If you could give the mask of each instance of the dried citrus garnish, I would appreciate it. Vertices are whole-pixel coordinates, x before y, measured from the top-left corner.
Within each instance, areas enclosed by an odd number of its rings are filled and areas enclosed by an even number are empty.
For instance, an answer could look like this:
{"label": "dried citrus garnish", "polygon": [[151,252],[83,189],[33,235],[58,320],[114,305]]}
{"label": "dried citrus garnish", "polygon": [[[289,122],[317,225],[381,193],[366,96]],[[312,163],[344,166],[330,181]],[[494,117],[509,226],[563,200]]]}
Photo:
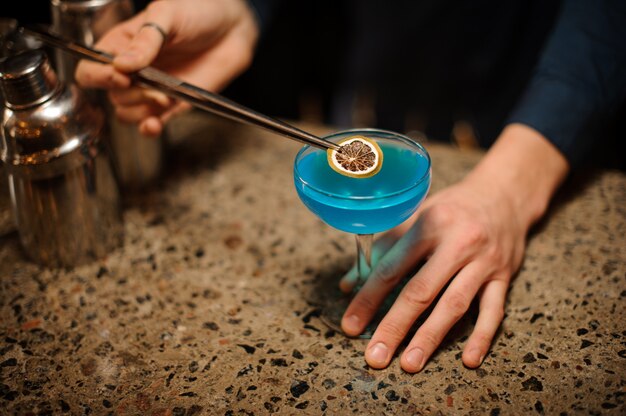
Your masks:
{"label": "dried citrus garnish", "polygon": [[382,150],[374,140],[361,136],[353,136],[336,143],[341,147],[337,150],[330,148],[327,152],[327,156],[328,162],[332,169],[343,175],[356,178],[365,178],[370,177],[379,172],[382,166],[383,156]]}

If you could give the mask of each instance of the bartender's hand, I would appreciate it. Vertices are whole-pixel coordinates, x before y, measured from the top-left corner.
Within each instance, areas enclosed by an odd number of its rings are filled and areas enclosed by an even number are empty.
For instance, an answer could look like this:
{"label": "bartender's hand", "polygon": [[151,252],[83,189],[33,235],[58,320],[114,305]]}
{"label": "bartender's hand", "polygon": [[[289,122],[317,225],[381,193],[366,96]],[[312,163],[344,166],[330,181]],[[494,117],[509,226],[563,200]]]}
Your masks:
{"label": "bartender's hand", "polygon": [[[83,87],[108,89],[110,97],[116,108],[116,113],[123,121],[139,123],[142,134],[159,135],[165,121],[175,113],[189,107],[185,104],[175,101],[156,91],[132,86],[129,74],[149,65],[154,66],[180,79],[212,91],[219,91],[250,65],[258,36],[258,27],[252,12],[244,0],[159,0],[153,2],[141,13],[115,27],[101,38],[95,46],[116,56],[113,66],[84,61],[79,64],[76,74],[77,82]],[[145,23],[155,23],[163,33],[155,27]]]}
{"label": "bartender's hand", "polygon": [[[422,260],[426,262],[406,285],[376,330],[365,352],[366,362],[375,369],[388,366],[396,350],[419,316],[441,295],[430,315],[413,336],[400,358],[401,368],[411,373],[420,371],[452,327],[467,311],[475,296],[479,301],[479,313],[475,327],[464,348],[462,362],[473,369],[481,364],[503,319],[505,300],[511,278],[521,265],[528,230],[544,213],[553,194],[566,175],[569,168],[566,159],[538,132],[524,125],[514,124],[506,128],[498,140],[476,168],[462,181],[429,197],[411,220],[383,236],[374,252],[383,252],[367,281],[352,301],[343,318],[342,327],[349,336],[361,333],[394,286]],[[353,269],[341,280],[340,287],[346,291],[350,289],[357,274]]]}

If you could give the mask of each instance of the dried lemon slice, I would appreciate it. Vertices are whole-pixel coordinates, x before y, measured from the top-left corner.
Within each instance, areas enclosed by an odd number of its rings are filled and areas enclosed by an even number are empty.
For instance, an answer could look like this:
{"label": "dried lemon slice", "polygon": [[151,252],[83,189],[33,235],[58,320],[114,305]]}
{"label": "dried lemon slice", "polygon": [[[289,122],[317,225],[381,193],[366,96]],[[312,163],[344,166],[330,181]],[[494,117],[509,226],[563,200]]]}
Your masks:
{"label": "dried lemon slice", "polygon": [[353,136],[336,143],[341,146],[339,150],[331,149],[327,150],[327,156],[328,162],[332,169],[343,175],[356,178],[367,178],[372,176],[379,172],[382,166],[383,158],[382,150],[374,140],[361,136]]}

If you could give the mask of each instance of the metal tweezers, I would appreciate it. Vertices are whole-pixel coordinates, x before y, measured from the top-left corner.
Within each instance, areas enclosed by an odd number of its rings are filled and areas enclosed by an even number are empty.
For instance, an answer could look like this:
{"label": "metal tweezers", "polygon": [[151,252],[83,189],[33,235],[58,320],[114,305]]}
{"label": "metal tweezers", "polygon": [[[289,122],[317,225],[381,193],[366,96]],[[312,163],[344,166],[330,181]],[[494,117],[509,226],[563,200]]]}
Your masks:
{"label": "metal tweezers", "polygon": [[[171,97],[185,101],[198,108],[236,121],[261,127],[280,135],[318,148],[339,150],[340,146],[311,134],[286,123],[257,112],[221,96],[180,80],[152,67],[146,67],[132,74],[133,79],[138,85],[158,90]],[[53,32],[47,27],[39,25],[29,25],[22,28],[23,33],[33,36],[52,46],[70,53],[77,57],[105,64],[111,64],[114,58],[111,54],[85,46],[63,37]]]}

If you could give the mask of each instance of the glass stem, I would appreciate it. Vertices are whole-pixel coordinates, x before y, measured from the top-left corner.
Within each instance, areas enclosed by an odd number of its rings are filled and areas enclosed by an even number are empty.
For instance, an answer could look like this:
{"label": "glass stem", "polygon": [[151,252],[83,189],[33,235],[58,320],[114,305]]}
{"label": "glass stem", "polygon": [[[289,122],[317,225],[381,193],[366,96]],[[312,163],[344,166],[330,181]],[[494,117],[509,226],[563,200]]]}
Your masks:
{"label": "glass stem", "polygon": [[358,252],[357,263],[357,271],[358,275],[355,289],[358,290],[365,282],[371,271],[372,266],[371,263],[371,253],[373,237],[373,234],[356,234],[357,252]]}

